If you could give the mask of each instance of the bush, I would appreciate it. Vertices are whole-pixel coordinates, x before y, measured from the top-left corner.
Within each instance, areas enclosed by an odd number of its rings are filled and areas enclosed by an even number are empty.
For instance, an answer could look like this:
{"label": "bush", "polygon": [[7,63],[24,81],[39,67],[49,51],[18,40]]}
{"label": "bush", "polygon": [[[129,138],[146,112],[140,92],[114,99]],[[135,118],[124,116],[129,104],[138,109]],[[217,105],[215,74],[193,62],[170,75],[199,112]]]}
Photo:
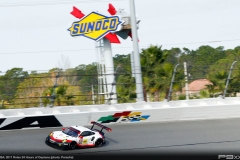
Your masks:
{"label": "bush", "polygon": [[209,92],[206,90],[200,90],[200,98],[209,98],[210,96]]}
{"label": "bush", "polygon": [[178,98],[180,100],[186,100],[186,95],[184,94],[180,94]]}

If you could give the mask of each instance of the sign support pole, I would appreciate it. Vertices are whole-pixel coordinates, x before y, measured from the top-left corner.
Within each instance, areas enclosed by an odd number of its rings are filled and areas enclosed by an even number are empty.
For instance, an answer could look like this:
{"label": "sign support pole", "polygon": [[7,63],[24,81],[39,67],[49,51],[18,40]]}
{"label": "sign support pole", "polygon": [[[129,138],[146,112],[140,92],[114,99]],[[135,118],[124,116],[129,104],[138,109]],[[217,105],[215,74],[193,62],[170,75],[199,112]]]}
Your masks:
{"label": "sign support pole", "polygon": [[134,52],[134,56],[135,74],[136,86],[137,102],[143,102],[144,100],[143,91],[142,74],[141,69],[140,58],[138,42],[137,27],[136,20],[135,9],[135,5],[134,0],[129,0],[130,4],[131,23],[131,27],[133,43]]}
{"label": "sign support pole", "polygon": [[111,44],[109,40],[105,38],[103,38],[103,42],[105,62],[106,76],[107,82],[107,86],[108,98],[113,98],[108,100],[111,104],[115,104],[117,103],[116,86],[117,85],[113,84],[115,82],[114,75],[114,66],[112,54]]}

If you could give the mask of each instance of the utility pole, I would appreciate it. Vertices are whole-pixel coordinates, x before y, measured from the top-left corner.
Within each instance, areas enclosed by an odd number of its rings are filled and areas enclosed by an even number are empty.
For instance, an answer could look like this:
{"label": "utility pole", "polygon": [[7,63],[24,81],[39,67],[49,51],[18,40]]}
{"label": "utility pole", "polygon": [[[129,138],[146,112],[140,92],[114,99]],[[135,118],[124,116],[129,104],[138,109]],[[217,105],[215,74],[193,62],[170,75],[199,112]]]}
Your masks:
{"label": "utility pole", "polygon": [[94,87],[95,86],[91,85],[92,89],[92,98],[93,104],[95,104],[94,91]]}
{"label": "utility pole", "polygon": [[184,62],[184,67],[185,81],[185,88],[186,96],[186,100],[189,100],[189,94],[188,83],[188,79],[187,68],[187,64],[188,63]]}
{"label": "utility pole", "polygon": [[51,106],[49,107],[53,107],[54,105],[54,104],[56,97],[56,91],[55,91],[58,86],[57,82],[58,84],[58,79],[60,75],[60,71],[63,69],[59,69],[58,68],[57,73],[55,77],[55,83],[53,87],[53,91],[51,97],[50,95],[51,99],[50,97]]}
{"label": "utility pole", "polygon": [[39,107],[40,107],[44,106],[42,104],[42,97],[39,97],[39,103],[40,101]]}
{"label": "utility pole", "polygon": [[137,102],[143,102],[144,100],[143,91],[142,80],[142,76],[140,60],[139,49],[138,43],[137,26],[136,19],[135,4],[134,0],[129,0],[130,4],[131,23],[131,29],[133,42],[134,56],[135,73],[136,86]]}

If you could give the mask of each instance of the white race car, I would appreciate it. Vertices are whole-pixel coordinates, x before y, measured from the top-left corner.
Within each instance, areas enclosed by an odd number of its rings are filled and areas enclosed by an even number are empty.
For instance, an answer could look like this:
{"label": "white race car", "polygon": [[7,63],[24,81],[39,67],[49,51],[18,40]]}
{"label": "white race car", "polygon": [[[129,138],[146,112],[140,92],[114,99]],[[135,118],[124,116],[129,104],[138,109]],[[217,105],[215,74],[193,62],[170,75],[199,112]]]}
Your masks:
{"label": "white race car", "polygon": [[[98,147],[102,146],[105,142],[105,138],[104,133],[102,130],[104,129],[111,133],[112,129],[107,127],[103,125],[93,121],[94,122],[91,122],[92,125],[91,129],[87,128],[83,126],[73,126],[65,128],[62,128],[62,131],[54,131],[50,133],[47,137],[45,142],[49,145],[50,144],[56,145],[62,147],[62,149],[70,149],[72,150],[76,148],[77,147],[83,148],[90,147]],[[101,130],[93,129],[94,125],[101,127]]]}

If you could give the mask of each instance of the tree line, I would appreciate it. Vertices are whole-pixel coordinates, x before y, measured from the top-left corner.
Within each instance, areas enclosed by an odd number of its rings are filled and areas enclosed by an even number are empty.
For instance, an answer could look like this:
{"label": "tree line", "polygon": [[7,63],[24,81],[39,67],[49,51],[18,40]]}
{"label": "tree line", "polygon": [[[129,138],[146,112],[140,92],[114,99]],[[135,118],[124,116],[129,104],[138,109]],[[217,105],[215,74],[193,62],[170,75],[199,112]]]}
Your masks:
{"label": "tree line", "polygon": [[[221,46],[216,48],[209,46],[201,46],[195,50],[191,50],[187,48],[181,48],[164,49],[160,46],[154,45],[150,45],[149,47],[141,50],[140,54],[141,70],[142,72],[144,101],[161,101],[167,98],[174,68],[179,63],[173,85],[172,100],[185,99],[182,90],[185,84],[183,63],[187,62],[187,67],[189,83],[198,79],[207,79],[211,82],[204,90],[200,91],[200,95],[189,97],[192,98],[204,98],[215,97],[223,93],[231,64],[235,61],[240,61],[240,45],[232,49],[225,49]],[[101,104],[105,102],[104,96],[98,94],[98,63],[93,63],[86,65],[82,64],[74,68],[63,70],[59,68],[54,68],[44,73],[39,73],[35,71],[28,72],[23,70],[23,68],[13,68],[7,71],[4,75],[0,76],[0,106],[3,108],[22,108],[44,106],[53,105],[53,106]],[[114,64],[117,93],[118,103],[124,103],[135,102],[136,98],[136,92],[135,79],[132,75],[130,54],[114,55]],[[233,69],[229,85],[227,92],[227,96],[236,96],[240,89],[240,63],[236,63]]]}

